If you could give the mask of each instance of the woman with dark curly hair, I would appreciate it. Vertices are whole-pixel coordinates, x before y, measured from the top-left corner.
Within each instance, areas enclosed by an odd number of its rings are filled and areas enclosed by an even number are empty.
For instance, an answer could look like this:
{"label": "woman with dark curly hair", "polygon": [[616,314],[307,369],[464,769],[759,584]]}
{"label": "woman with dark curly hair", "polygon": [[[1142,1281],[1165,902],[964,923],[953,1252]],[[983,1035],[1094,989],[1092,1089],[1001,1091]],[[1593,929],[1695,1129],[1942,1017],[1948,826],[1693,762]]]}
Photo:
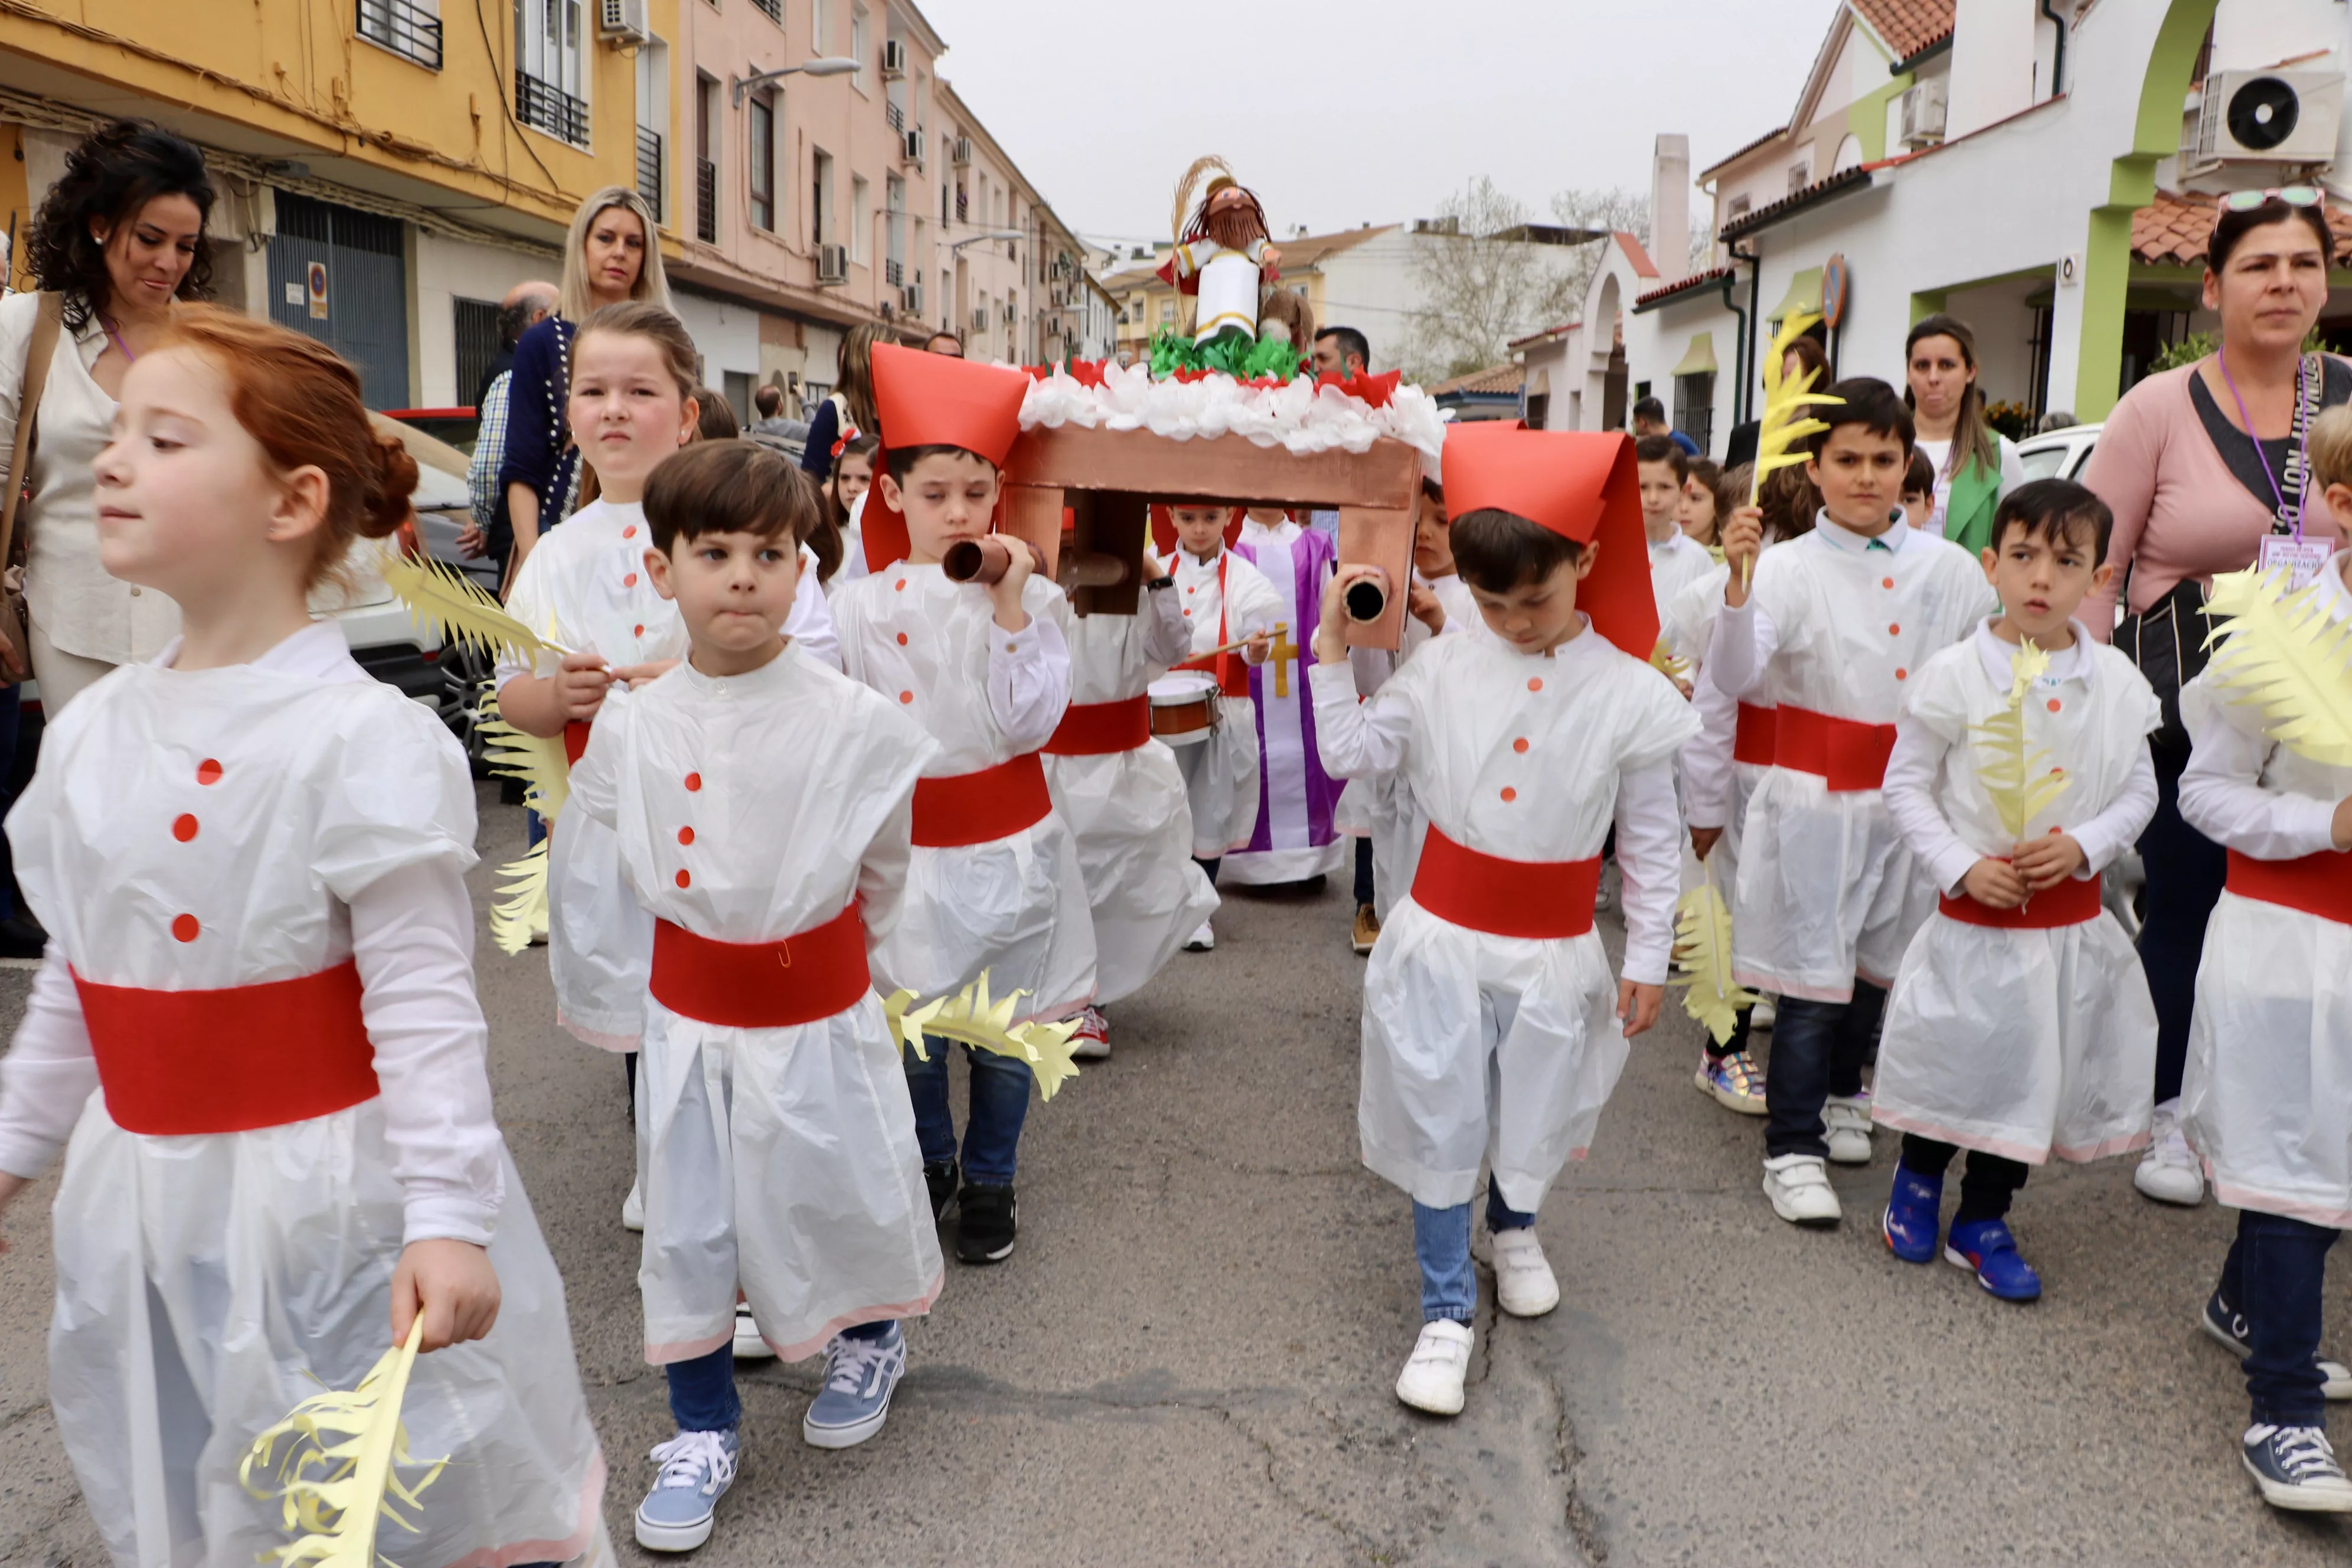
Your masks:
{"label": "woman with dark curly hair", "polygon": [[215,195],[201,152],[182,138],[144,121],[122,120],[94,132],[74,149],[32,225],[26,257],[39,289],[0,299],[0,454],[13,448],[29,347],[45,295],[61,298],[61,326],[39,397],[28,503],[18,511],[18,529],[26,544],[25,589],[30,611],[29,648],[46,713],[52,718],[74,696],[117,664],[152,659],[179,630],[179,612],[169,598],[111,578],[100,562],[92,464],[107,443],[125,370],[164,331],[173,301],[209,294],[210,260],[205,229]]}

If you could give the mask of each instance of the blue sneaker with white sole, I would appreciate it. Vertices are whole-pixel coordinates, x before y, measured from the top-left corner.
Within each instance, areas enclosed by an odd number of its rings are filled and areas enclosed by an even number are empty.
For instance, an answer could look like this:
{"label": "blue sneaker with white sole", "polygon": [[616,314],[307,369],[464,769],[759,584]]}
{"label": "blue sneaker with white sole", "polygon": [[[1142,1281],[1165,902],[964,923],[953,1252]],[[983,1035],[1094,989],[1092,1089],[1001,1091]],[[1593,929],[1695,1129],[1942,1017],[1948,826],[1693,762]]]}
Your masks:
{"label": "blue sneaker with white sole", "polygon": [[1926,1265],[1936,1258],[1940,1233],[1940,1203],[1943,1182],[1942,1174],[1925,1175],[1899,1163],[1895,1173],[1889,1201],[1882,1220],[1882,1233],[1895,1256],[1905,1262]]}
{"label": "blue sneaker with white sole", "polygon": [[1945,1254],[1948,1262],[1972,1271],[1984,1289],[2004,1300],[2025,1302],[2039,1299],[2042,1286],[2037,1272],[2019,1256],[2014,1238],[2002,1218],[1956,1224],[1951,1227]]}
{"label": "blue sneaker with white sole", "polygon": [[660,1468],[655,1484],[639,1505],[635,1517],[635,1536],[640,1545],[656,1552],[685,1552],[702,1546],[713,1532],[716,1503],[730,1487],[739,1468],[740,1447],[738,1432],[729,1431],[682,1431],[650,1452]]}
{"label": "blue sneaker with white sole", "polygon": [[886,1422],[892,1394],[907,1366],[907,1351],[902,1328],[894,1321],[886,1336],[877,1339],[852,1338],[847,1332],[836,1336],[828,1347],[824,1385],[803,1418],[803,1440],[816,1447],[836,1449],[857,1446],[879,1433]]}

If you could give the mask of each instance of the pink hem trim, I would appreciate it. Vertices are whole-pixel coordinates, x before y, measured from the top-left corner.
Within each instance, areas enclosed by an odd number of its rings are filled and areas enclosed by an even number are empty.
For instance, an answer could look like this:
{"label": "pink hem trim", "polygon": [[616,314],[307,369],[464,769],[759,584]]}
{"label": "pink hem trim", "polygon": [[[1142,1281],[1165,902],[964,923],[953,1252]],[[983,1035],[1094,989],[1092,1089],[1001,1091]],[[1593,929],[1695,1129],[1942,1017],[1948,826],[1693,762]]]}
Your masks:
{"label": "pink hem trim", "polygon": [[838,1316],[827,1322],[813,1338],[796,1344],[784,1345],[761,1336],[782,1361],[798,1362],[822,1352],[842,1330],[863,1323],[888,1320],[902,1320],[927,1314],[943,1289],[944,1268],[921,1297],[913,1301],[863,1308]]}
{"label": "pink hem trim", "polygon": [[2333,1229],[2352,1229],[2352,1210],[2336,1209],[2282,1199],[2213,1178],[2216,1200],[2225,1206],[2274,1214]]}
{"label": "pink hem trim", "polygon": [[2057,1158],[2071,1163],[2081,1163],[2144,1150],[2153,1142],[2151,1132],[2141,1132],[2111,1139],[2086,1147],[2053,1146],[2052,1152]]}
{"label": "pink hem trim", "polygon": [[513,1564],[530,1563],[567,1563],[585,1552],[593,1542],[601,1514],[601,1504],[608,1473],[600,1448],[593,1458],[581,1491],[579,1526],[574,1534],[562,1541],[529,1541],[478,1550],[447,1564],[446,1568],[512,1568]]}
{"label": "pink hem trim", "polygon": [[694,1359],[709,1353],[724,1344],[731,1343],[733,1336],[731,1329],[715,1337],[691,1341],[646,1344],[645,1359],[648,1364],[660,1365]]}
{"label": "pink hem trim", "polygon": [[567,1017],[559,1006],[557,1016],[558,1025],[583,1043],[611,1052],[623,1053],[637,1051],[642,1045],[642,1037],[625,1037],[608,1034],[589,1028]]}
{"label": "pink hem trim", "polygon": [[1831,1004],[1849,1004],[1853,998],[1851,982],[1843,993],[1814,987],[1790,984],[1759,971],[1744,969],[1735,965],[1733,975],[1736,984],[1747,989]]}
{"label": "pink hem trim", "polygon": [[2053,1157],[2069,1163],[2085,1163],[2145,1148],[2152,1140],[2147,1131],[2124,1135],[2086,1146],[2050,1145],[2039,1148],[2019,1142],[1954,1130],[1881,1103],[1874,1103],[1871,1115],[1874,1124],[1883,1125],[1964,1149],[1979,1151],[2031,1165],[2045,1165]]}

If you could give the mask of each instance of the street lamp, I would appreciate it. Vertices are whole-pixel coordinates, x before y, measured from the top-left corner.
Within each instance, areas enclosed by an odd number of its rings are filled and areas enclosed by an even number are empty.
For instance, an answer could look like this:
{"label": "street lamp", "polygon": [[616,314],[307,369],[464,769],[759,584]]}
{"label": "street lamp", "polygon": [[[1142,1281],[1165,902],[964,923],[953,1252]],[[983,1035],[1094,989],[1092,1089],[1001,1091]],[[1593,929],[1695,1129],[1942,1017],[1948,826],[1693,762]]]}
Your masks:
{"label": "street lamp", "polygon": [[805,74],[814,77],[830,77],[855,72],[860,68],[860,61],[848,58],[833,57],[815,58],[797,65],[759,73],[750,78],[737,79],[730,76],[731,105],[740,110],[747,90],[792,74]]}

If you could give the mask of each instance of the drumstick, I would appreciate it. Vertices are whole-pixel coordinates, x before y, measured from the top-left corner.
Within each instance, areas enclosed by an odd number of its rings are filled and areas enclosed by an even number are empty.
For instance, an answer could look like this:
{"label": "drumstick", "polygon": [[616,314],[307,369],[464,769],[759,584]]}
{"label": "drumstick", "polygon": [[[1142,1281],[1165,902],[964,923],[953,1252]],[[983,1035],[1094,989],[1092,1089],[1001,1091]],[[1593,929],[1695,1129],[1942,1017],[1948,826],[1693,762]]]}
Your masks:
{"label": "drumstick", "polygon": [[1192,656],[1195,658],[1210,658],[1242,650],[1258,635],[1277,637],[1286,634],[1288,623],[1277,623],[1264,634],[1253,634],[1253,637],[1247,637]]}

